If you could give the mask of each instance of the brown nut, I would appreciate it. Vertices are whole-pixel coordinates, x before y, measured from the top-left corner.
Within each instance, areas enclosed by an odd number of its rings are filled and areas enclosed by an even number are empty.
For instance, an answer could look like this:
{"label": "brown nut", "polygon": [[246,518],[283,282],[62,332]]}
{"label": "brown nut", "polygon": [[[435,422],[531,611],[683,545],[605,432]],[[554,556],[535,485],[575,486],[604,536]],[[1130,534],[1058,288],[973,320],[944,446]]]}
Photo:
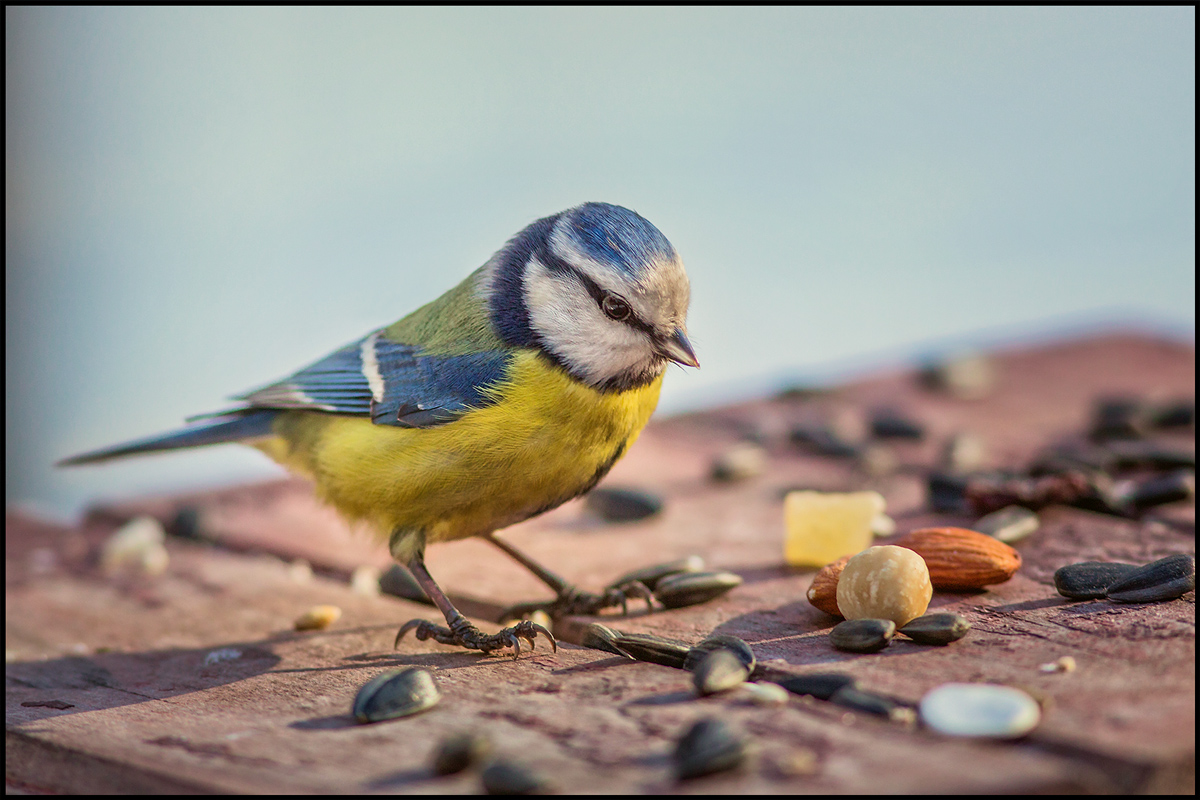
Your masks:
{"label": "brown nut", "polygon": [[846,564],[852,556],[847,555],[827,565],[817,572],[807,592],[807,600],[818,609],[834,616],[842,616],[837,604],[836,596],[839,577]]}
{"label": "brown nut", "polygon": [[933,592],[927,567],[921,556],[910,549],[894,546],[874,546],[854,556],[848,561],[839,577],[837,588],[837,605],[847,620],[870,619],[889,620],[899,627],[924,614]]}
{"label": "brown nut", "polygon": [[1009,580],[1021,566],[1021,556],[1016,550],[992,537],[967,529],[951,527],[917,529],[895,541],[895,545],[915,551],[925,560],[932,584],[936,589],[951,590],[977,589]]}

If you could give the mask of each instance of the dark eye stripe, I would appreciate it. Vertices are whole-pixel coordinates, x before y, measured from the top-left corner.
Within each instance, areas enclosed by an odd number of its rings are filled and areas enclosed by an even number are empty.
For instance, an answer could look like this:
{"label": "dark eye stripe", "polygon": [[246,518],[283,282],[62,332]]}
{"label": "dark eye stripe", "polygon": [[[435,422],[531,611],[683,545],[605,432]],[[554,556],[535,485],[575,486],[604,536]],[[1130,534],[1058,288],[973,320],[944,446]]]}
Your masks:
{"label": "dark eye stripe", "polygon": [[552,272],[562,275],[572,275],[580,280],[588,292],[602,310],[605,297],[610,295],[624,302],[630,309],[629,315],[620,321],[656,340],[659,338],[649,324],[640,319],[629,303],[619,296],[606,291],[587,275],[550,253],[547,248],[543,248],[535,254],[541,262]]}

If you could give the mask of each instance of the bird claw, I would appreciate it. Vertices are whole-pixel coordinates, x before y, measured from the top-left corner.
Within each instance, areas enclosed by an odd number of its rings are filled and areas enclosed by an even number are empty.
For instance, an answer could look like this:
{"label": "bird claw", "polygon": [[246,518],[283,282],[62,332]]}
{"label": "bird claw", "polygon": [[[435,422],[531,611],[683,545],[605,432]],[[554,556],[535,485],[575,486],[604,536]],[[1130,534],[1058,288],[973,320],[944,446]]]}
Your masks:
{"label": "bird claw", "polygon": [[522,618],[536,611],[544,611],[554,618],[573,615],[596,615],[604,609],[620,606],[622,615],[628,615],[628,601],[632,598],[639,598],[646,601],[648,611],[653,609],[653,594],[641,581],[631,581],[615,587],[609,587],[599,594],[592,593],[569,587],[554,601],[520,603],[506,608],[498,618],[502,620]]}
{"label": "bird claw", "polygon": [[398,646],[400,641],[410,630],[415,630],[416,639],[423,641],[431,638],[443,644],[455,645],[488,653],[492,651],[512,647],[514,651],[514,659],[520,655],[522,639],[528,642],[531,650],[536,649],[536,639],[539,634],[544,635],[551,643],[553,651],[557,652],[557,642],[552,633],[543,626],[524,620],[493,635],[485,634],[461,617],[449,628],[421,619],[412,620],[402,625],[395,639],[394,648]]}

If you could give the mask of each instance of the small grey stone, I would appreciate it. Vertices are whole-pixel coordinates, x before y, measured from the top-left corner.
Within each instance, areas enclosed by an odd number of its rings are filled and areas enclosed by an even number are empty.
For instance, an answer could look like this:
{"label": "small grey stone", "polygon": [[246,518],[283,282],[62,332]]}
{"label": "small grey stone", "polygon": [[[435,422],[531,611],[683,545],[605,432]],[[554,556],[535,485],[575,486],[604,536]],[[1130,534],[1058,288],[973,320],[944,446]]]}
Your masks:
{"label": "small grey stone", "polygon": [[919,706],[920,717],[926,725],[946,735],[997,738],[1015,738],[1026,735],[1038,725],[1042,713],[1037,702],[1025,692],[1012,687],[990,684],[948,683],[931,690],[921,700]]}
{"label": "small grey stone", "polygon": [[661,499],[650,493],[631,489],[599,488],[591,491],[586,497],[585,505],[587,509],[603,519],[612,522],[629,522],[641,520],[658,514],[664,505]]}
{"label": "small grey stone", "polygon": [[1195,557],[1187,554],[1179,554],[1164,558],[1141,567],[1124,578],[1108,587],[1107,598],[1115,602],[1136,603],[1156,602],[1174,599],[1195,588]]}
{"label": "small grey stone", "polygon": [[970,623],[962,616],[951,613],[935,613],[923,615],[911,621],[898,631],[920,644],[943,646],[962,638],[966,635],[970,628]]}
{"label": "small grey stone", "polygon": [[1040,524],[1037,514],[1024,506],[1007,506],[978,519],[971,529],[991,536],[1002,542],[1010,544],[1023,540],[1036,531]]}
{"label": "small grey stone", "polygon": [[842,622],[835,626],[829,634],[831,644],[837,649],[850,652],[871,653],[881,650],[888,645],[896,630],[894,622],[890,620],[876,619],[855,619]]}
{"label": "small grey stone", "polygon": [[1055,586],[1060,595],[1068,598],[1081,600],[1102,598],[1106,596],[1108,587],[1128,576],[1139,569],[1137,565],[1113,562],[1081,562],[1059,568],[1054,575]]}

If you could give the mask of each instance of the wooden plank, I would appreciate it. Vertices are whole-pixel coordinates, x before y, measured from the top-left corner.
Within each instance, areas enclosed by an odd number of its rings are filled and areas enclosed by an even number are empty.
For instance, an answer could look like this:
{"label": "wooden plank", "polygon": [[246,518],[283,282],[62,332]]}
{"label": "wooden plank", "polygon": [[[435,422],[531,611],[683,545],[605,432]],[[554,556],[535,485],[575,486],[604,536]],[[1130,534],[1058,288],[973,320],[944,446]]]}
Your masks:
{"label": "wooden plank", "polygon": [[[693,700],[688,674],[651,664],[635,664],[569,644],[519,659],[484,657],[410,639],[391,649],[397,624],[415,616],[435,618],[429,607],[352,592],[345,580],[358,564],[388,565],[384,549],[350,531],[297,481],[109,505],[72,529],[53,526],[9,512],[6,537],[7,775],[16,786],[62,791],[339,791],[457,792],[478,790],[478,774],[435,780],[426,768],[435,742],[454,730],[483,729],[506,755],[526,761],[564,791],[843,792],[1194,791],[1195,593],[1172,603],[1127,606],[1066,602],[1054,592],[1050,576],[1061,564],[1091,559],[1146,561],[1174,552],[1194,552],[1194,503],[1175,504],[1136,521],[1058,506],[1042,512],[1043,529],[1019,546],[1025,563],[1014,580],[977,595],[936,594],[933,606],[967,615],[975,627],[969,637],[944,649],[897,641],[879,655],[855,656],[831,650],[825,638],[834,621],[803,599],[813,573],[781,564],[782,491],[791,486],[880,489],[901,529],[971,520],[927,511],[922,478],[948,434],[969,428],[986,440],[992,467],[1016,467],[1052,439],[1082,431],[1096,395],[1129,391],[1164,400],[1194,392],[1194,349],[1134,336],[1114,336],[998,355],[998,388],[984,400],[969,402],[927,392],[906,372],[862,381],[806,402],[766,400],[655,422],[605,483],[649,488],[666,499],[665,513],[641,524],[607,525],[590,518],[578,501],[506,532],[510,541],[582,586],[595,589],[628,569],[692,553],[743,576],[745,583],[718,601],[697,607],[603,619],[613,627],[696,641],[714,630],[743,636],[770,665],[799,672],[837,670],[857,675],[866,687],[911,702],[948,679],[1020,685],[1046,704],[1043,725],[1017,744],[962,741],[796,697],[785,708],[765,709],[725,696]],[[799,452],[785,440],[791,426],[826,414],[865,414],[878,405],[896,406],[927,425],[926,440],[892,446],[904,469],[873,478],[847,462]],[[485,542],[471,541],[431,548],[429,566],[444,587],[483,617],[512,602],[548,596],[535,579]],[[195,522],[220,546],[170,539],[171,568],[161,577],[117,580],[96,567],[97,547],[121,522],[139,513]],[[672,742],[693,719],[718,714],[752,736],[757,753],[742,772],[677,786],[670,775]],[[354,725],[347,710],[357,688],[384,669],[411,664],[434,669],[445,699],[420,717],[369,726]],[[763,477],[728,486],[708,480],[710,458],[749,432],[766,442],[772,461]],[[345,614],[330,631],[297,634],[290,622],[316,603],[335,603]],[[1073,673],[1042,673],[1040,665],[1071,654],[1080,667]],[[314,565],[317,576],[299,581],[289,563],[299,557]],[[555,631],[572,640],[587,619],[561,620]],[[1171,440],[1194,449],[1193,430]]]}

